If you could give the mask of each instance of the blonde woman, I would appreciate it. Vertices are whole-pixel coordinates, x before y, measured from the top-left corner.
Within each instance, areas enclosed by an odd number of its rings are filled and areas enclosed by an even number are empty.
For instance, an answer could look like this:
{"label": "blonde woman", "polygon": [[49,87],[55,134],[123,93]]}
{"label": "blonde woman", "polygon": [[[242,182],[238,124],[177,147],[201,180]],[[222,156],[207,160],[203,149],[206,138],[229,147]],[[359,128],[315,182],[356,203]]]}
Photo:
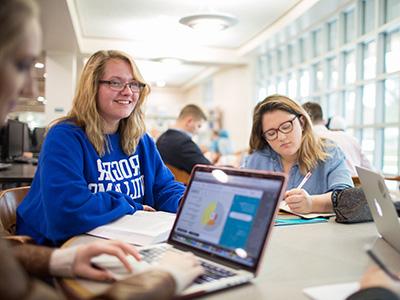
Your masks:
{"label": "blonde woman", "polygon": [[[257,104],[254,110],[253,121],[250,142],[250,153],[244,164],[244,168],[284,172],[289,176],[288,189],[285,195],[285,200],[292,210],[299,213],[332,212],[331,194],[334,189],[345,189],[353,186],[350,173],[345,164],[344,155],[336,146],[316,137],[313,133],[310,117],[298,103],[282,95],[272,95]],[[297,188],[309,171],[311,176],[301,189]]]}
{"label": "blonde woman", "polygon": [[98,226],[106,224],[116,219],[139,210],[176,212],[185,187],[174,180],[173,176],[163,163],[151,137],[145,133],[144,118],[142,107],[150,88],[144,81],[132,59],[121,51],[100,51],[92,55],[83,69],[71,111],[66,117],[56,121],[49,131],[42,146],[38,168],[33,181],[30,192],[18,208],[17,233],[31,235],[38,244],[58,245],[70,237],[84,233]]}

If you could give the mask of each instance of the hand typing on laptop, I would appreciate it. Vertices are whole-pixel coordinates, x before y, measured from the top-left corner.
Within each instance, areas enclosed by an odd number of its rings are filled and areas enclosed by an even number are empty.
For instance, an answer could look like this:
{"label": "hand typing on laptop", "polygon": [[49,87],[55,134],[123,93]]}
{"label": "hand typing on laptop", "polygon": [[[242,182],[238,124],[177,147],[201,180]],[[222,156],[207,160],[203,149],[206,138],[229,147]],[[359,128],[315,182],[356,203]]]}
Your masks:
{"label": "hand typing on laptop", "polygon": [[198,259],[191,252],[180,253],[170,250],[162,254],[160,258],[151,264],[143,260],[138,260],[132,256],[127,256],[126,260],[129,264],[131,268],[127,269],[125,264],[122,264],[121,260],[113,256],[105,254],[92,259],[92,262],[96,267],[107,270],[107,272],[111,274],[113,278],[117,280],[128,279],[131,275],[151,270],[158,270],[167,272],[174,278],[176,285],[176,293],[180,293],[185,288],[204,272],[203,268],[202,268]]}

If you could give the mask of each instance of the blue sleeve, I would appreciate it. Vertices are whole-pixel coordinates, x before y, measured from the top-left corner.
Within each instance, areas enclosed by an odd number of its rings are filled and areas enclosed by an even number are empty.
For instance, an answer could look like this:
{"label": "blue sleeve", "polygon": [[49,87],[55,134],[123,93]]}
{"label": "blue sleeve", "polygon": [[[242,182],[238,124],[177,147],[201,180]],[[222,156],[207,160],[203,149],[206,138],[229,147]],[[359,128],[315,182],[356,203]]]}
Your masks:
{"label": "blue sleeve", "polygon": [[88,183],[84,176],[83,169],[83,163],[85,159],[92,159],[84,156],[84,148],[89,146],[81,141],[84,137],[79,135],[69,128],[55,128],[51,130],[46,138],[45,146],[40,155],[44,159],[40,160],[40,192],[45,216],[48,223],[46,237],[53,241],[62,241],[72,236],[84,233],[98,226],[106,224],[126,214],[131,214],[135,211],[143,208],[141,204],[137,204],[127,195],[113,191],[93,193],[88,189]]}
{"label": "blue sleeve", "polygon": [[155,170],[154,171],[155,175],[153,187],[153,193],[155,205],[154,209],[170,212],[177,212],[179,202],[183,195],[185,188],[183,184],[175,181],[173,174],[171,172],[165,165],[161,158],[161,157],[153,140],[149,138],[148,146],[150,151],[153,153],[154,165]]}
{"label": "blue sleeve", "polygon": [[349,188],[353,187],[353,184],[350,172],[347,167],[345,163],[345,157],[342,151],[336,146],[333,145],[328,147],[330,156],[325,163],[328,164],[327,176],[328,184],[328,192],[340,189],[340,190]]}

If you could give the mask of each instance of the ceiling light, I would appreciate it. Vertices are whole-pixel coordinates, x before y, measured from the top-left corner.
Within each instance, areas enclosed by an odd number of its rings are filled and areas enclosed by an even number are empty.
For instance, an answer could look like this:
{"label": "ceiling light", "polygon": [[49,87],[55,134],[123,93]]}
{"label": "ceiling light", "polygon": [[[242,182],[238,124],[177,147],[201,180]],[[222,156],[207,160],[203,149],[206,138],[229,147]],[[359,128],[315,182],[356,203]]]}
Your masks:
{"label": "ceiling light", "polygon": [[196,30],[206,31],[219,31],[224,30],[238,23],[238,19],[234,16],[229,14],[213,13],[205,13],[203,14],[195,14],[184,17],[179,20],[180,23],[190,27]]}

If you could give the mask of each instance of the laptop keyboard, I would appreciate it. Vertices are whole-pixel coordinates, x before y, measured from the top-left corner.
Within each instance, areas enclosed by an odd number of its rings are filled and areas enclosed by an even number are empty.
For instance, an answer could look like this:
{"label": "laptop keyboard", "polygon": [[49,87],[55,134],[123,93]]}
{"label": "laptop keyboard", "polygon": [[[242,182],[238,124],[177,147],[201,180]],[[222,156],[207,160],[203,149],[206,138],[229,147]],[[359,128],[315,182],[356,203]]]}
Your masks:
{"label": "laptop keyboard", "polygon": [[[221,279],[222,278],[230,277],[236,275],[235,273],[225,268],[212,264],[208,263],[205,261],[201,261],[201,264],[205,271],[203,275],[200,276],[195,279],[194,283],[201,284]],[[152,248],[148,249],[140,250],[140,254],[142,255],[142,260],[151,264],[153,261],[158,259],[168,248],[167,246],[161,247]]]}

